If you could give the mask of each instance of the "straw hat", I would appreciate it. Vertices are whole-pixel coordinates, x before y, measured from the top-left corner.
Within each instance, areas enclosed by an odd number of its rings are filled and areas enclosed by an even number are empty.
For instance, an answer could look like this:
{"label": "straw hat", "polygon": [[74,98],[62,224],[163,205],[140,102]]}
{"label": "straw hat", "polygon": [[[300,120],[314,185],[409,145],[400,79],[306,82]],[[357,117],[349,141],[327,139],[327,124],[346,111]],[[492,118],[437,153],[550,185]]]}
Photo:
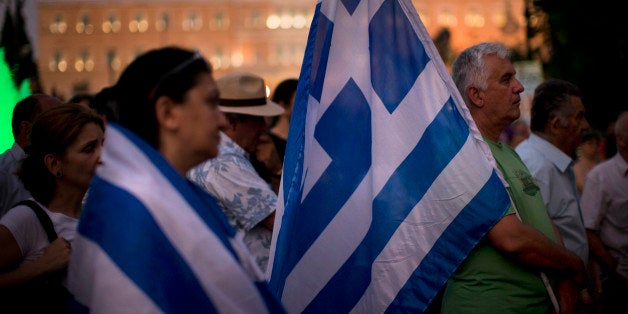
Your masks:
{"label": "straw hat", "polygon": [[276,116],[281,114],[285,111],[283,107],[266,99],[266,86],[262,78],[253,74],[239,72],[224,76],[216,80],[220,96],[220,103],[219,107],[222,112],[243,114],[257,116]]}

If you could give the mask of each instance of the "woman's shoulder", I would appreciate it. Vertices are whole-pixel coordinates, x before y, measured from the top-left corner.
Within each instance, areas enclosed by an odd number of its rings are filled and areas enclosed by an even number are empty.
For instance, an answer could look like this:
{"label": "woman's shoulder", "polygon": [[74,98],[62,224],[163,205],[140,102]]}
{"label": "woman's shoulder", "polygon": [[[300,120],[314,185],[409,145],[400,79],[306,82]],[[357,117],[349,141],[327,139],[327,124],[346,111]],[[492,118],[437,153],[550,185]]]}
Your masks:
{"label": "woman's shoulder", "polygon": [[31,224],[37,221],[37,217],[31,208],[27,205],[23,204],[18,204],[20,205],[15,206],[8,210],[5,214],[0,220],[0,224],[10,227],[6,224],[15,225]]}

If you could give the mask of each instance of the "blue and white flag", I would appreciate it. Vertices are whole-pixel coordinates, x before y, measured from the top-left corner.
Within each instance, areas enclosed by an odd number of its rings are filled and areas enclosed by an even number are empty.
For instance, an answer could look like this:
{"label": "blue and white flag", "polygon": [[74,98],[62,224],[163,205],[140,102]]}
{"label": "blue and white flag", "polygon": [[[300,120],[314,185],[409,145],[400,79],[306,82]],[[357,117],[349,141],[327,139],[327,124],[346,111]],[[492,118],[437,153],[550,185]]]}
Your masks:
{"label": "blue and white flag", "polygon": [[68,286],[73,299],[70,312],[123,313],[236,313],[263,313],[282,312],[283,308],[270,293],[261,273],[240,238],[234,238],[235,233],[213,198],[180,175],[158,152],[132,133],[112,122],[107,126],[106,139],[101,158],[103,163],[97,170],[79,223],[77,235],[73,242],[68,277]]}
{"label": "blue and white flag", "polygon": [[481,136],[410,0],[325,0],[317,4],[311,28],[300,77],[291,123],[268,273],[271,288],[290,313],[307,312],[313,313],[344,312],[369,313],[423,311],[469,252],[506,211],[510,203],[508,195],[495,169],[490,149]]}

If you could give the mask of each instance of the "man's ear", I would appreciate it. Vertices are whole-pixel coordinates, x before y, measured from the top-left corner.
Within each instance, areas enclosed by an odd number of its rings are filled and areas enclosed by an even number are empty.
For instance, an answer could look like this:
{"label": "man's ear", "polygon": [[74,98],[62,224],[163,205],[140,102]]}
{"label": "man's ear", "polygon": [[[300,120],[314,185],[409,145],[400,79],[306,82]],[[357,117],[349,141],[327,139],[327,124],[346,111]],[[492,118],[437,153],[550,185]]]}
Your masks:
{"label": "man's ear", "polygon": [[563,123],[562,125],[560,117],[556,116],[550,118],[546,125],[546,126],[551,133],[553,134],[554,132],[555,131],[563,128]]}
{"label": "man's ear", "polygon": [[235,117],[227,115],[226,114],[225,118],[227,121],[227,127],[226,125],[225,131],[229,131],[234,132],[238,127],[239,122],[238,121]]}
{"label": "man's ear", "polygon": [[28,135],[29,130],[31,125],[31,123],[27,121],[21,121],[19,125],[19,132],[18,134],[24,135]]}
{"label": "man's ear", "polygon": [[159,127],[162,127],[174,131],[178,130],[180,127],[181,119],[180,115],[181,110],[179,110],[181,106],[174,103],[170,97],[164,96],[160,96],[157,100],[155,104],[155,109],[156,119]]}
{"label": "man's ear", "polygon": [[472,103],[475,106],[480,108],[484,106],[483,97],[481,90],[476,87],[471,86],[467,88],[467,94],[469,99]]}

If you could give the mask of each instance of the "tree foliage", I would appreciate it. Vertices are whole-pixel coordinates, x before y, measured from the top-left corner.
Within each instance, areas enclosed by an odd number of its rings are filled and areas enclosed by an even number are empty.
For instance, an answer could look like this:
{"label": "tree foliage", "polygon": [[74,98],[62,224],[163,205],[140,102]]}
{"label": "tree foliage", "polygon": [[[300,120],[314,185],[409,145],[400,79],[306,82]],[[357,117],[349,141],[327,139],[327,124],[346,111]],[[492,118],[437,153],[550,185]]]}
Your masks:
{"label": "tree foliage", "polygon": [[606,0],[596,1],[572,0],[526,0],[526,17],[528,21],[528,36],[529,57],[541,59],[546,77],[565,79],[579,85],[585,94],[584,101],[589,121],[596,129],[604,130],[609,122],[614,120],[619,112],[628,110],[628,99],[624,94],[628,87],[628,19],[621,7],[622,1]]}

